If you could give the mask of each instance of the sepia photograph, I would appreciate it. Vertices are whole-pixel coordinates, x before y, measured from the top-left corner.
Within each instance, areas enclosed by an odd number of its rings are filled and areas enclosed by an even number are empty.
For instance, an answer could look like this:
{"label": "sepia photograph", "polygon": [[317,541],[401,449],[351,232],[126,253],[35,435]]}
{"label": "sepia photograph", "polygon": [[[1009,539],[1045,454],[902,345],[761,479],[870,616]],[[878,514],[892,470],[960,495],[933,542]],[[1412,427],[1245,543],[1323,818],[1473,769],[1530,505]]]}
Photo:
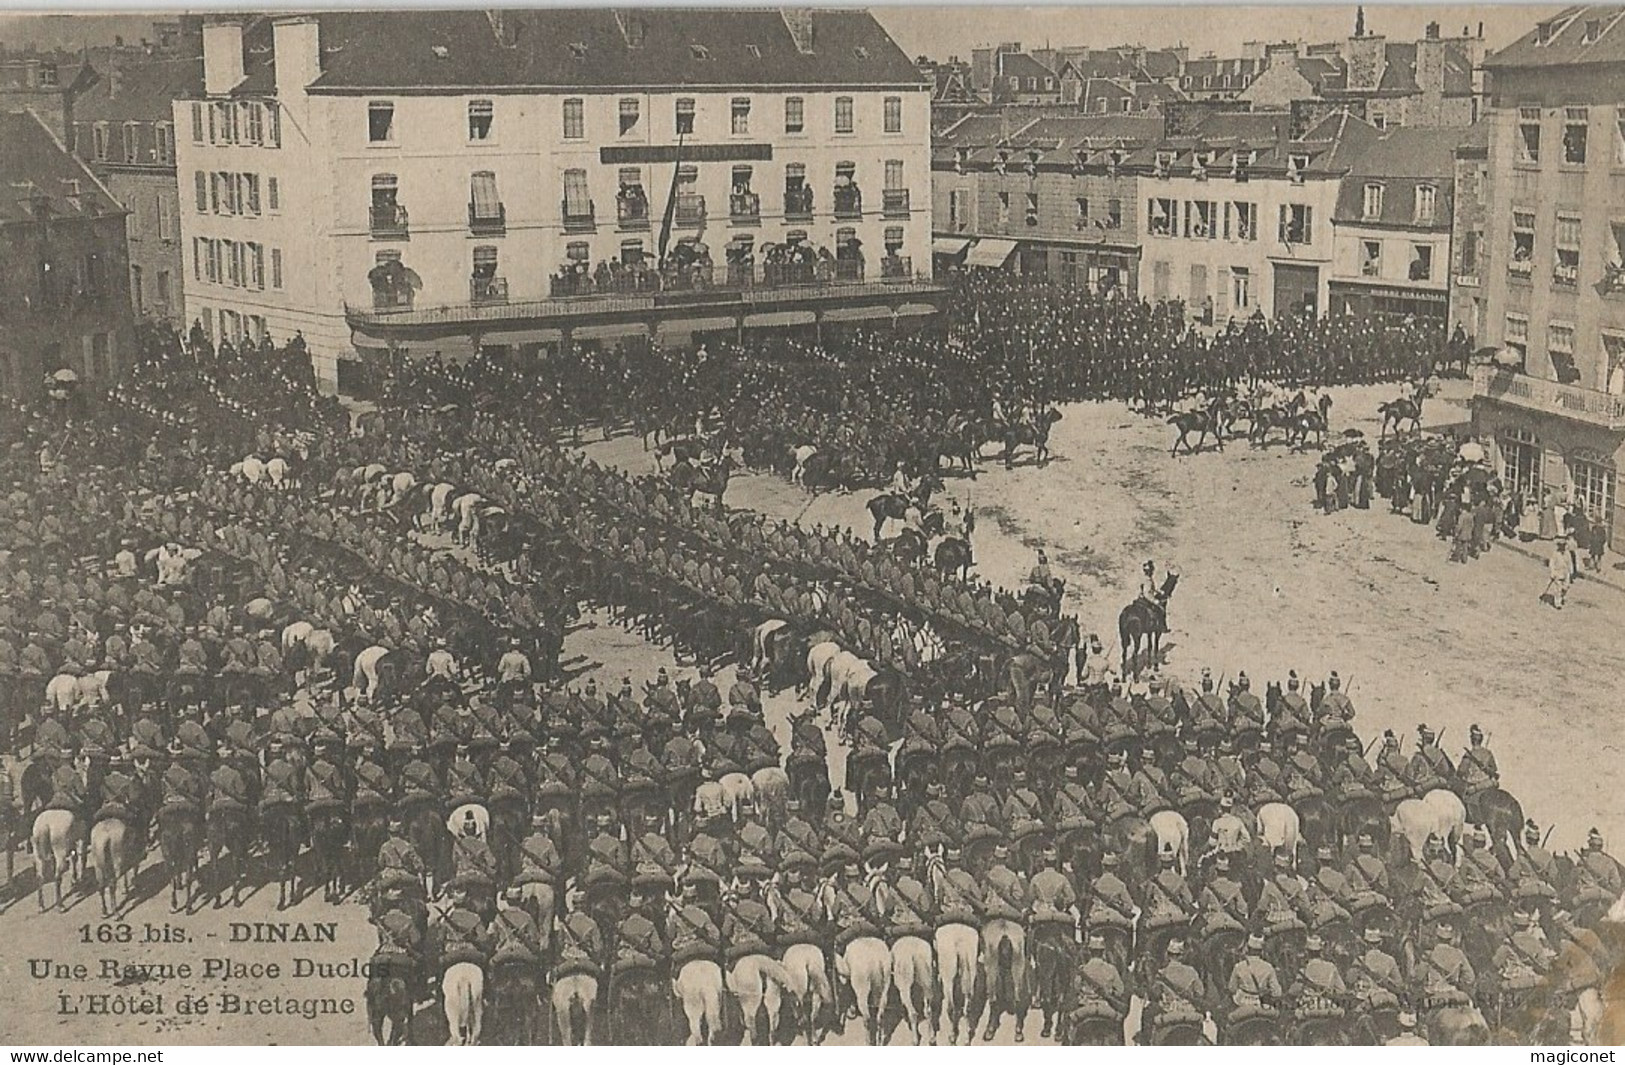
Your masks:
{"label": "sepia photograph", "polygon": [[0,11],[0,1043],[16,1047],[505,1046],[1438,1046],[1553,1048],[1625,1044],[1625,645],[1625,528],[1613,538],[1625,441],[1625,5],[586,7]]}

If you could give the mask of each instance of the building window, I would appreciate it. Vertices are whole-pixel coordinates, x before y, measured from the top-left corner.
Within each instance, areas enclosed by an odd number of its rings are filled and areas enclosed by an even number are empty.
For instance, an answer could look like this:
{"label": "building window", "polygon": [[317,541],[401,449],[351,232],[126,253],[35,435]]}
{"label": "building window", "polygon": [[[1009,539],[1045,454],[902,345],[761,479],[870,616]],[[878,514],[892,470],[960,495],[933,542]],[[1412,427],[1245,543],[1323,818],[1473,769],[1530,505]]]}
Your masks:
{"label": "building window", "polygon": [[1574,339],[1575,329],[1572,324],[1554,321],[1549,324],[1548,337],[1548,347],[1551,352],[1558,354],[1572,354],[1574,349]]}
{"label": "building window", "polygon": [[893,134],[902,132],[902,97],[889,96],[884,98],[883,105],[884,123],[883,128],[885,133]]}
{"label": "building window", "polygon": [[485,99],[476,99],[468,102],[468,139],[472,142],[482,142],[490,139],[494,120],[494,101]]}
{"label": "building window", "polygon": [[1571,455],[1568,462],[1571,487],[1571,501],[1585,509],[1592,518],[1611,528],[1614,512],[1615,470],[1612,463],[1597,457]]}
{"label": "building window", "polygon": [[1584,107],[1570,107],[1565,109],[1565,118],[1563,140],[1564,162],[1570,165],[1584,165],[1586,161],[1589,118],[1588,109]]}
{"label": "building window", "polygon": [[1231,271],[1232,287],[1232,304],[1238,311],[1252,306],[1251,291],[1251,279],[1249,269],[1242,267],[1232,267]]}
{"label": "building window", "polygon": [[280,249],[271,249],[271,276],[272,288],[279,290],[283,287],[282,253]]}
{"label": "building window", "polygon": [[1476,229],[1463,234],[1460,244],[1460,273],[1470,277],[1477,274],[1477,263],[1478,245],[1482,238],[1482,233]]}
{"label": "building window", "polygon": [[198,213],[207,213],[210,209],[210,176],[201,171],[194,171],[195,185],[195,195],[196,209]]}
{"label": "building window", "polygon": [[1616,135],[1614,140],[1615,148],[1615,165],[1625,167],[1625,103],[1616,108],[1616,117],[1615,121]]}
{"label": "building window", "polygon": [[1384,188],[1381,184],[1366,184],[1364,188],[1363,209],[1362,215],[1366,219],[1375,219],[1380,217],[1382,213]]}
{"label": "building window", "polygon": [[480,225],[500,224],[503,220],[503,206],[499,196],[494,171],[473,172],[471,179],[470,224]]}
{"label": "building window", "polygon": [[835,99],[834,112],[834,131],[839,134],[851,134],[854,130],[854,112],[853,97],[842,96]]}
{"label": "building window", "polygon": [[645,260],[644,240],[634,238],[621,241],[620,249],[620,260],[623,265],[631,266],[640,264]]}
{"label": "building window", "polygon": [[1361,275],[1367,277],[1381,277],[1381,253],[1382,245],[1380,241],[1362,241],[1362,258]]}
{"label": "building window", "polygon": [[1413,244],[1413,256],[1409,269],[1409,280],[1414,281],[1425,281],[1432,280],[1433,272],[1433,247],[1428,244]]}
{"label": "building window", "polygon": [[267,177],[267,210],[273,214],[280,212],[279,178],[274,177]]}
{"label": "building window", "polygon": [[263,105],[257,102],[244,102],[243,107],[245,118],[242,124],[246,132],[246,143],[253,145],[260,145],[264,139],[264,112]]}
{"label": "building window", "polygon": [[580,97],[563,100],[563,139],[568,140],[579,140],[585,138],[584,117],[584,102]]}
{"label": "building window", "polygon": [[259,216],[261,212],[260,183],[260,177],[256,174],[243,174],[244,213],[254,216]]}
{"label": "building window", "polygon": [[167,307],[171,297],[171,276],[168,270],[158,270],[156,277],[156,301],[159,306]]}
{"label": "building window", "polygon": [[1106,228],[1115,230],[1121,228],[1122,222],[1122,205],[1120,199],[1114,198],[1108,200],[1107,207]]}
{"label": "building window", "polygon": [[506,297],[506,283],[497,276],[498,270],[498,249],[494,246],[474,246],[472,253],[471,284],[471,297],[474,302],[500,301]]}
{"label": "building window", "polygon": [[1506,428],[1499,434],[1497,442],[1502,461],[1502,475],[1507,488],[1514,498],[1537,498],[1540,490],[1541,449],[1539,439],[1530,430],[1523,428]]}
{"label": "building window", "polygon": [[804,99],[800,97],[787,97],[785,101],[785,133],[800,133],[804,131]]}
{"label": "building window", "polygon": [[1279,225],[1279,240],[1285,244],[1311,244],[1313,235],[1313,211],[1311,206],[1300,204],[1284,204],[1280,206]]}
{"label": "building window", "polygon": [[1076,197],[1076,228],[1082,230],[1088,228],[1090,221],[1090,205],[1088,197]]}
{"label": "building window", "polygon": [[247,246],[246,262],[248,267],[248,278],[249,286],[262,291],[265,287],[264,260],[264,246],[258,243],[251,242]]}
{"label": "building window", "polygon": [[368,128],[369,142],[374,144],[391,143],[395,140],[394,118],[395,108],[393,103],[388,101],[371,101],[368,106]]}
{"label": "building window", "polygon": [[563,175],[563,185],[564,195],[563,208],[564,218],[567,223],[572,222],[590,221],[593,216],[593,206],[589,193],[587,173],[585,169],[567,169]]}
{"label": "building window", "polygon": [[1512,226],[1512,256],[1508,268],[1511,274],[1527,277],[1532,273],[1535,241],[1535,216],[1533,212],[1514,211]]}
{"label": "building window", "polygon": [[887,226],[883,234],[883,241],[886,252],[889,257],[897,257],[901,253],[904,243],[904,228],[900,226]]}
{"label": "building window", "polygon": [[566,259],[572,262],[580,262],[584,263],[590,261],[590,246],[588,242],[582,241],[573,241],[566,244]]}
{"label": "building window", "polygon": [[1234,223],[1233,233],[1227,233],[1227,238],[1233,234],[1235,240],[1248,241],[1256,241],[1258,236],[1257,219],[1257,205],[1250,202],[1232,201],[1230,215]]}
{"label": "building window", "polygon": [[1210,201],[1187,201],[1185,208],[1185,237],[1193,239],[1212,239],[1216,234],[1215,218],[1217,204]]}
{"label": "building window", "polygon": [[109,129],[107,123],[99,122],[92,126],[93,144],[93,153],[96,161],[107,161],[109,153]]}
{"label": "building window", "polygon": [[751,106],[750,98],[744,97],[733,97],[730,104],[731,132],[735,135],[748,135]]}
{"label": "building window", "polygon": [[125,122],[121,128],[121,135],[122,159],[125,163],[139,163],[138,148],[138,125],[133,122]]}
{"label": "building window", "polygon": [[1420,185],[1416,188],[1415,223],[1421,225],[1430,225],[1434,223],[1436,206],[1436,187],[1429,185]]}
{"label": "building window", "polygon": [[1540,108],[1526,107],[1519,109],[1519,133],[1517,145],[1519,163],[1538,164],[1540,157],[1541,125]]}
{"label": "building window", "polygon": [[694,131],[695,117],[695,101],[691,98],[678,98],[675,103],[675,113],[676,131],[679,136],[693,135]]}
{"label": "building window", "polygon": [[265,143],[267,147],[281,148],[280,126],[280,106],[275,100],[264,104],[266,124],[266,132]]}
{"label": "building window", "polygon": [[1025,224],[1029,226],[1036,226],[1039,221],[1039,198],[1037,192],[1028,192],[1025,197]]}
{"label": "building window", "polygon": [[786,165],[785,178],[785,194],[784,207],[786,216],[810,216],[813,210],[812,192],[806,181],[806,169],[804,164],[792,163]]}
{"label": "building window", "polygon": [[950,226],[955,232],[962,231],[969,226],[969,218],[968,207],[969,195],[968,190],[960,189],[951,189],[949,195],[949,218]]}
{"label": "building window", "polygon": [[905,187],[904,180],[904,160],[891,159],[884,162],[884,190],[901,190]]}
{"label": "building window", "polygon": [[1625,395],[1625,333],[1602,332],[1601,338],[1607,359],[1607,373],[1605,388],[1608,394],[1616,396]]}
{"label": "building window", "polygon": [[1170,198],[1152,198],[1148,204],[1148,224],[1149,232],[1152,236],[1169,237],[1175,233],[1177,209],[1176,201]]}
{"label": "building window", "polygon": [[141,267],[137,265],[131,265],[130,270],[132,301],[135,308],[139,311],[144,309],[143,272]]}
{"label": "building window", "polygon": [[1522,356],[1527,356],[1528,338],[1528,317],[1521,314],[1507,314],[1505,321],[1505,332],[1504,341],[1506,345],[1516,351]]}
{"label": "building window", "polygon": [[1577,284],[1580,267],[1580,248],[1581,220],[1579,216],[1560,214],[1556,218],[1554,273],[1554,283],[1571,288]]}
{"label": "building window", "polygon": [[173,165],[175,160],[174,153],[174,137],[172,124],[167,122],[158,122],[154,127],[156,161],[163,165]]}
{"label": "building window", "polygon": [[1000,227],[1008,226],[1010,219],[1010,193],[1003,191],[998,192],[997,221]]}
{"label": "building window", "polygon": [[155,196],[155,202],[158,231],[158,236],[161,241],[174,241],[178,235],[178,228],[175,208],[171,206],[171,202],[162,192]]}
{"label": "building window", "polygon": [[200,102],[192,102],[191,107],[191,124],[192,140],[194,144],[204,144],[204,105]]}
{"label": "building window", "polygon": [[622,98],[619,102],[618,109],[619,123],[618,127],[620,136],[625,136],[633,131],[640,121],[641,107],[639,99],[635,98]]}

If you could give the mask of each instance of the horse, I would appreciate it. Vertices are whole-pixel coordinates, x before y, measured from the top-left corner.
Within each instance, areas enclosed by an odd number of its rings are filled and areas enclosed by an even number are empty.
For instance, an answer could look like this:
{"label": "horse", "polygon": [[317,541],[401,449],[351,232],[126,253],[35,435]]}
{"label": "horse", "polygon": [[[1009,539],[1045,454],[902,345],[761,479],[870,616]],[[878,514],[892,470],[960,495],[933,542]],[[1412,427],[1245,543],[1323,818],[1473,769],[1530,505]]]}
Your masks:
{"label": "horse", "polygon": [[727,973],[726,986],[737,1000],[743,1017],[742,1045],[756,1045],[762,1033],[762,1012],[766,1013],[766,1037],[761,1042],[771,1044],[774,1025],[780,1011],[783,995],[791,983],[789,975],[778,961],[760,953],[740,957]]}
{"label": "horse", "polygon": [[688,1046],[709,1046],[721,1035],[723,1023],[723,974],[717,961],[701,958],[686,962],[673,980],[673,989],[682,1007],[689,1026]]}
{"label": "horse", "polygon": [[1020,446],[1029,445],[1034,446],[1036,463],[1041,466],[1047,463],[1050,456],[1048,443],[1051,427],[1063,418],[1059,410],[1051,407],[1024,420],[1010,422],[1003,427],[1002,436],[1004,448],[1002,457],[1006,469],[1012,468],[1014,455]]}
{"label": "horse", "polygon": [[1182,876],[1189,876],[1191,872],[1189,863],[1190,833],[1188,823],[1182,814],[1170,809],[1154,811],[1147,819],[1157,838],[1159,851],[1174,853],[1176,857],[1176,864]]}
{"label": "horse", "polygon": [[1257,835],[1261,845],[1268,851],[1284,851],[1295,861],[1301,834],[1300,820],[1296,811],[1288,804],[1271,802],[1260,805],[1256,818]]}
{"label": "horse", "polygon": [[390,657],[393,653],[388,648],[374,644],[364,648],[355,655],[351,686],[365,702],[371,702],[386,699],[400,691],[400,672],[402,664],[399,659]]}
{"label": "horse", "polygon": [[796,1002],[798,1025],[809,1046],[820,1042],[824,1034],[819,1019],[822,1012],[833,1004],[834,998],[829,979],[829,969],[823,952],[818,946],[808,943],[795,943],[785,948],[781,964],[785,972],[787,987]]}
{"label": "horse", "polygon": [[89,856],[97,878],[99,897],[104,917],[114,918],[131,900],[138,857],[134,852],[135,837],[125,816],[119,813],[103,812],[98,815],[89,832]]}
{"label": "horse", "polygon": [[1446,844],[1452,856],[1456,855],[1466,824],[1466,809],[1460,797],[1453,791],[1443,788],[1435,788],[1423,795],[1421,801],[1437,812],[1438,820],[1438,835]]}
{"label": "horse", "polygon": [[160,849],[169,884],[171,912],[190,912],[197,887],[198,856],[202,841],[202,822],[200,812],[192,802],[165,803],[158,811]]}
{"label": "horse", "polygon": [[1329,405],[1329,397],[1323,397],[1323,409],[1302,411],[1294,415],[1288,430],[1289,436],[1295,439],[1294,447],[1300,450],[1307,445],[1309,434],[1314,433],[1316,437],[1316,447],[1323,450],[1325,445],[1325,435],[1329,428],[1324,406]]}
{"label": "horse", "polygon": [[836,973],[846,980],[852,991],[859,1015],[863,1019],[868,1046],[883,1045],[885,1033],[882,1028],[882,1017],[891,987],[891,960],[889,948],[883,940],[870,936],[860,936],[853,939],[836,958]]}
{"label": "horse", "polygon": [[931,945],[915,935],[899,936],[891,946],[892,982],[903,1008],[906,1022],[916,1045],[921,1045],[922,1037],[934,1045],[936,1041],[933,1025],[933,1005],[936,983]]}
{"label": "horse", "polygon": [[813,644],[808,650],[806,660],[808,679],[804,687],[797,691],[797,695],[811,695],[816,709],[824,710],[826,696],[832,700],[836,693],[834,676],[832,669],[835,660],[844,653],[839,645],[831,639]]}
{"label": "horse", "polygon": [[1143,643],[1151,665],[1156,665],[1160,659],[1160,636],[1166,632],[1166,610],[1179,580],[1179,572],[1170,568],[1165,577],[1159,593],[1161,610],[1154,610],[1147,604],[1137,599],[1124,607],[1119,616],[1120,645],[1122,649],[1121,669],[1127,675],[1132,662],[1136,676],[1140,671],[1139,660]]}
{"label": "horse", "polygon": [[307,818],[311,848],[324,891],[324,901],[331,903],[341,901],[344,895],[344,860],[350,841],[349,810],[340,803],[312,803],[307,809]]}
{"label": "horse", "polygon": [[483,1019],[485,973],[479,965],[471,962],[459,961],[448,966],[441,980],[442,1000],[448,1028],[447,1045],[472,1046],[479,1043]]}
{"label": "horse", "polygon": [[790,483],[798,485],[803,483],[808,461],[819,453],[815,445],[807,444],[794,448],[792,452],[793,466],[790,476]]}
{"label": "horse", "polygon": [[969,570],[973,562],[972,550],[969,543],[961,537],[949,536],[942,539],[935,548],[934,557],[935,567],[943,577],[956,576],[962,581],[968,580]]}
{"label": "horse", "polygon": [[[370,961],[365,997],[369,1026],[377,1045],[401,1045],[405,1043],[413,1014],[414,1002],[410,966],[400,955],[385,955],[380,953],[373,955]],[[390,1028],[387,1042],[384,1029],[387,1022]]]}
{"label": "horse", "polygon": [[[205,817],[205,834],[208,853],[208,869],[212,883],[213,904],[217,908],[225,904],[225,890],[228,880],[231,888],[231,901],[234,906],[240,904],[240,892],[247,860],[253,849],[250,814],[247,808],[231,802],[217,800],[209,804]],[[229,870],[222,856],[230,854]]]}
{"label": "horse", "polygon": [[282,910],[299,900],[296,863],[304,837],[301,827],[301,811],[293,801],[271,803],[261,810],[261,825],[266,844],[267,858],[277,879],[279,890],[278,910]]}
{"label": "horse", "polygon": [[1521,832],[1525,816],[1522,806],[1514,796],[1499,787],[1493,787],[1479,792],[1468,799],[1465,805],[1469,822],[1484,826],[1489,835],[1491,848],[1504,865],[1509,865],[1521,847]]}
{"label": "horse", "polygon": [[551,1004],[556,1025],[562,1044],[572,1046],[591,1045],[594,1029],[593,1022],[594,1008],[599,996],[599,986],[597,978],[587,972],[574,972],[554,979],[551,991]]}
{"label": "horse", "polygon": [[1005,1012],[1012,1014],[1015,1021],[1015,1042],[1022,1042],[1024,1021],[1031,1004],[1028,983],[1028,961],[1025,942],[1025,931],[1019,923],[1000,918],[986,921],[981,931],[982,969],[988,992],[986,1024],[983,1035],[983,1040],[990,1042]]}
{"label": "horse", "polygon": [[[1171,451],[1171,456],[1177,456],[1180,447],[1184,446],[1189,454],[1197,454],[1210,434],[1214,437],[1218,450],[1224,451],[1223,427],[1215,411],[1210,408],[1178,413],[1167,419],[1167,424],[1174,426],[1179,433]],[[1195,445],[1191,444],[1188,438],[1191,432],[1199,433]]]}
{"label": "horse", "polygon": [[1397,805],[1391,817],[1393,829],[1409,843],[1412,859],[1420,863],[1424,857],[1428,840],[1433,837],[1444,839],[1450,831],[1445,822],[1444,812],[1439,805],[1430,804],[1423,799],[1402,799]]}
{"label": "horse", "polygon": [[1402,426],[1404,422],[1409,421],[1413,432],[1419,430],[1422,411],[1421,404],[1408,397],[1403,397],[1380,404],[1378,409],[1383,418],[1379,438],[1386,436],[1391,426],[1396,434],[1403,431]]}
{"label": "horse", "polygon": [[492,1006],[494,1018],[493,1027],[498,1034],[498,1041],[501,1045],[532,1046],[538,1043],[541,996],[539,978],[528,961],[518,961],[496,965],[492,974]]}
{"label": "horse", "polygon": [[1047,921],[1033,925],[1032,936],[1033,970],[1036,995],[1043,1018],[1041,1037],[1048,1038],[1064,1023],[1064,1011],[1071,998],[1076,961],[1071,926],[1058,921]]}

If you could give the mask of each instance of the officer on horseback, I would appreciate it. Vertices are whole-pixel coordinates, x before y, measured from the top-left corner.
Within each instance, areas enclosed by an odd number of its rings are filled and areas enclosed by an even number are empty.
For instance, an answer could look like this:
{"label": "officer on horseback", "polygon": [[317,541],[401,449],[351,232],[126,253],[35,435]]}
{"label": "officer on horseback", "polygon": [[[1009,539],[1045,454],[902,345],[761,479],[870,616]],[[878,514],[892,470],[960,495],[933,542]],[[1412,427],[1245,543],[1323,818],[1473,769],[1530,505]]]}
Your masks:
{"label": "officer on horseback", "polygon": [[1186,944],[1184,939],[1176,936],[1169,941],[1166,950],[1167,959],[1154,977],[1154,985],[1149,997],[1144,1026],[1154,1033],[1174,1025],[1190,1025],[1200,1029],[1206,1013],[1207,991],[1201,973],[1186,960]]}
{"label": "officer on horseback", "polygon": [[1077,972],[1073,1010],[1070,1017],[1072,1033],[1067,1043],[1075,1045],[1079,1035],[1078,1029],[1088,1023],[1105,1021],[1120,1026],[1126,1018],[1130,1007],[1130,995],[1122,973],[1105,955],[1106,939],[1102,933],[1092,930],[1085,939],[1085,957]]}
{"label": "officer on horseback", "polygon": [[1494,754],[1485,744],[1485,735],[1477,723],[1470,725],[1469,734],[1470,746],[1465,750],[1457,769],[1464,801],[1470,801],[1482,792],[1500,787],[1500,775]]}

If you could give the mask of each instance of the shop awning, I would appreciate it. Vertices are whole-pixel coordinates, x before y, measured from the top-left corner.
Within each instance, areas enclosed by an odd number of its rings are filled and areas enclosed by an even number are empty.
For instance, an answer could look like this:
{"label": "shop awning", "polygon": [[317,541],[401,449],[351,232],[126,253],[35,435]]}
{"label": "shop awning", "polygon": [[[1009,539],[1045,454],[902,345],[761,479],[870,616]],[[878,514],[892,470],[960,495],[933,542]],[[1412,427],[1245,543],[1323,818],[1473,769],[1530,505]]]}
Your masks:
{"label": "shop awning", "polygon": [[946,237],[935,237],[933,241],[933,253],[938,255],[957,256],[963,253],[971,242],[968,238]]}
{"label": "shop awning", "polygon": [[888,319],[892,317],[892,308],[882,305],[833,307],[823,311],[823,322],[855,321]]}
{"label": "shop awning", "polygon": [[965,261],[967,266],[1002,268],[1016,249],[1016,242],[1012,240],[992,238],[985,238],[977,242],[970,250]]}

